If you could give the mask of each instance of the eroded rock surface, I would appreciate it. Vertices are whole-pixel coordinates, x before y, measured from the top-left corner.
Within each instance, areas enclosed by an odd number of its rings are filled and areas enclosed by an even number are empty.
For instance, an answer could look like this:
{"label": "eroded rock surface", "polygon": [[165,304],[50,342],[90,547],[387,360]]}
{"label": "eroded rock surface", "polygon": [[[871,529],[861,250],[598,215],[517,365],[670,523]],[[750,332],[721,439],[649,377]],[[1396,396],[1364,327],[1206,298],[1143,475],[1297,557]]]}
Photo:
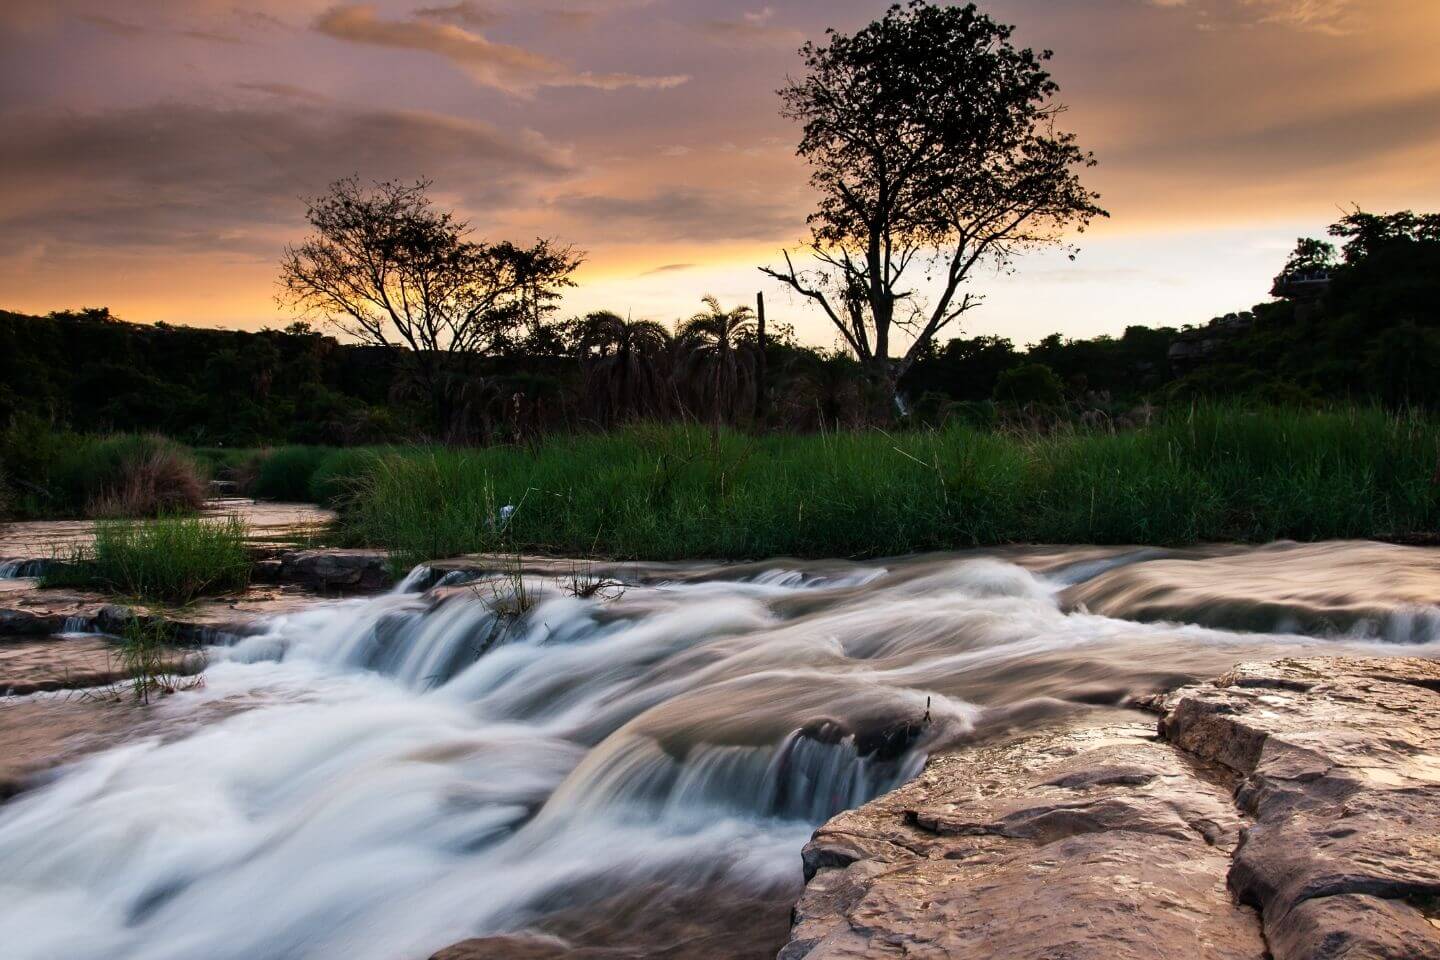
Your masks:
{"label": "eroded rock surface", "polygon": [[1243,824],[1234,807],[1224,771],[1192,761],[1157,740],[1153,728],[1140,724],[1033,736],[935,760],[917,780],[884,798],[835,818],[819,830],[803,854],[809,884],[795,911],[791,942],[780,955],[784,960],[874,957],[957,958],[1118,958],[1192,955],[1257,960],[1264,954],[1255,912],[1233,902],[1224,881]]}
{"label": "eroded rock surface", "polygon": [[1185,688],[1168,697],[1160,730],[1178,748],[1225,765],[1243,777],[1236,803],[1253,821],[1236,853],[1229,884],[1240,899],[1260,908],[1275,960],[1344,957],[1440,959],[1440,664],[1429,660],[1309,659],[1243,665],[1212,683]]}
{"label": "eroded rock surface", "polygon": [[[42,692],[97,687],[121,683],[128,676],[116,643],[105,636],[73,636],[18,639],[0,643],[0,696],[19,696]],[[167,669],[176,674],[188,674],[199,668],[201,661],[192,651],[170,650],[166,659]]]}
{"label": "eroded rock surface", "polygon": [[1160,735],[1148,724],[1043,733],[935,759],[915,782],[822,826],[803,852],[807,887],[792,916],[791,938],[781,960],[857,958],[1144,958],[1180,956],[1287,960],[1345,958],[1440,960],[1440,664],[1426,660],[1311,659],[1245,664],[1214,682],[1187,686],[1160,700]]}
{"label": "eroded rock surface", "polygon": [[34,581],[0,581],[0,642],[11,637],[44,637],[67,632],[90,632],[120,635],[132,621],[162,621],[178,643],[191,645],[208,644],[250,634],[265,618],[297,610],[316,601],[314,594],[300,588],[255,586],[238,595],[203,599],[182,607],[115,602],[104,594],[80,590],[40,588]]}

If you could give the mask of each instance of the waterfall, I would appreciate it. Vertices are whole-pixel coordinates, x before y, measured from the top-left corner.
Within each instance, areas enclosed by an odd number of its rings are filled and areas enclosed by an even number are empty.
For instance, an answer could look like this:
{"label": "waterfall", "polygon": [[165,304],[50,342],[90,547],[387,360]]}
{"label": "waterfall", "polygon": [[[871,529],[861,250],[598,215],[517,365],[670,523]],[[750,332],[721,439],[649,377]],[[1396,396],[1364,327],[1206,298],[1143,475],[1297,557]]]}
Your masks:
{"label": "waterfall", "polygon": [[[491,576],[441,587],[429,568],[417,568],[400,589],[378,597],[327,602],[273,619],[245,638],[217,637],[204,685],[160,701],[144,737],[85,759],[0,808],[0,936],[7,958],[94,960],[332,960],[417,958],[467,936],[568,923],[589,903],[601,918],[688,895],[687,905],[739,902],[784,914],[800,880],[800,848],[816,825],[917,775],[930,754],[1002,730],[1055,720],[1192,676],[1219,674],[1237,659],[1298,652],[1343,641],[1285,634],[1245,634],[1174,623],[1138,623],[1067,607],[1062,594],[1082,573],[1073,562],[1051,579],[995,558],[922,557],[868,567],[790,563],[740,569],[675,565],[604,591],[587,591],[561,575]],[[1435,629],[1428,614],[1398,615],[1382,632],[1418,636]],[[1085,559],[1085,577],[1119,575],[1126,567]]]}

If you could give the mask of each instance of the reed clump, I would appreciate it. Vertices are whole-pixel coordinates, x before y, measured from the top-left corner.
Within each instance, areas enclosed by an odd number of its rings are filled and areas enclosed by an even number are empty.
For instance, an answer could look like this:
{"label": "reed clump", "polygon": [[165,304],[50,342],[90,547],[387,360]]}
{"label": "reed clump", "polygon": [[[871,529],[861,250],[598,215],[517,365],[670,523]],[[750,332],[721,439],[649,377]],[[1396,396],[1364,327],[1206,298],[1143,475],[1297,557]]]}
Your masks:
{"label": "reed clump", "polygon": [[87,435],[58,431],[43,421],[21,418],[0,431],[0,460],[5,482],[0,494],[9,498],[13,515],[21,518],[90,517],[149,517],[198,511],[203,504],[209,484],[209,470],[189,448],[163,437],[145,434]]}
{"label": "reed clump", "polygon": [[237,516],[221,518],[167,517],[151,521],[102,521],[97,524],[93,544],[79,549],[66,563],[56,565],[43,579],[43,585],[93,588],[149,601],[184,604],[203,596],[243,590],[249,583],[251,562],[246,545],[247,527]]}

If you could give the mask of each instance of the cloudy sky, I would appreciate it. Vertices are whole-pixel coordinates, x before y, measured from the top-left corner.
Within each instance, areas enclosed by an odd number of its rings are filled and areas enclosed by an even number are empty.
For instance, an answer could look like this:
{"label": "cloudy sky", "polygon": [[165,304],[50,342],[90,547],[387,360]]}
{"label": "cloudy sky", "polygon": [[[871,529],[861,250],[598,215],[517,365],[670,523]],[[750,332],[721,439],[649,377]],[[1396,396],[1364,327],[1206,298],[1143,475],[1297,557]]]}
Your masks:
{"label": "cloudy sky", "polygon": [[[705,292],[738,303],[765,289],[773,311],[817,344],[833,341],[822,324],[755,270],[800,238],[811,198],[793,148],[798,132],[777,114],[775,90],[798,65],[796,46],[829,26],[850,31],[883,12],[880,0],[381,0],[0,0],[0,307],[30,311],[105,304],[127,319],[253,328],[286,322],[272,300],[280,248],[303,235],[302,200],[338,176],[432,178],[439,200],[464,212],[482,237],[521,240],[543,235],[575,243],[589,254],[568,310],[602,307],[663,320],[692,312]],[[1373,209],[1440,208],[1440,0],[989,0],[985,9],[1017,26],[1020,43],[1052,49],[1070,125],[1101,161],[1089,179],[1114,216],[1086,234],[1078,261],[1043,254],[1021,262],[1015,275],[977,279],[989,301],[967,321],[969,333],[1004,333],[1023,343],[1057,329],[1073,337],[1120,332],[1128,323],[1186,324],[1256,302],[1297,234],[1318,232],[1351,202]]]}

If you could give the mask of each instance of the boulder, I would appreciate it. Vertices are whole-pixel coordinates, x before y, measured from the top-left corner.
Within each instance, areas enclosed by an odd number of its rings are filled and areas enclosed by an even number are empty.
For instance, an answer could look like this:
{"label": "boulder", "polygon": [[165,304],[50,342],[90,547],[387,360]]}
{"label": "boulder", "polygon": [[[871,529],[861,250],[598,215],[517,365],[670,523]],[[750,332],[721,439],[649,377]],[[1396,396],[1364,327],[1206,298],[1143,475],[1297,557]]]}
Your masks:
{"label": "boulder", "polygon": [[324,593],[372,593],[388,589],[394,582],[386,555],[379,551],[344,549],[285,550],[277,557],[257,562],[252,569],[253,578],[261,582],[296,584]]}
{"label": "boulder", "polygon": [[1301,659],[1244,664],[1212,683],[1183,688],[1169,697],[1160,729],[1172,743],[1194,755],[1219,762],[1243,777],[1235,801],[1253,823],[1246,828],[1228,880],[1238,898],[1260,909],[1275,960],[1352,957],[1440,960],[1440,662],[1415,659]]}

